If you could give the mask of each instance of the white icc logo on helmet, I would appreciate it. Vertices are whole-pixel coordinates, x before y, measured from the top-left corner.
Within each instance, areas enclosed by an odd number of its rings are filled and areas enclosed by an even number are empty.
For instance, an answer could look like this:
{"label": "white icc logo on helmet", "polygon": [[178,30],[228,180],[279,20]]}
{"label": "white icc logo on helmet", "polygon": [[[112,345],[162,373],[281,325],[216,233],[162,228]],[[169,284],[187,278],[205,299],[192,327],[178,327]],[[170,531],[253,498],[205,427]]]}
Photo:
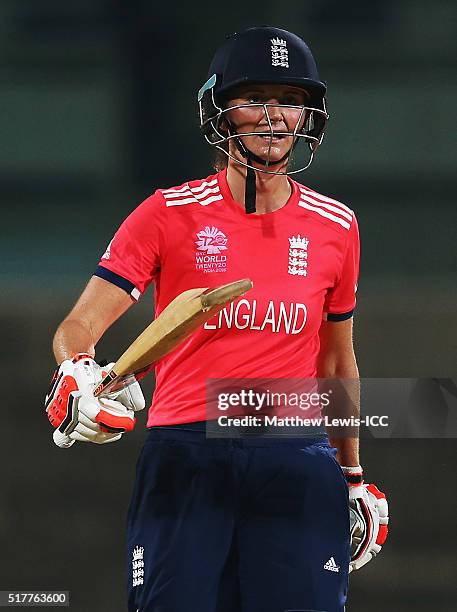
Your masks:
{"label": "white icc logo on helmet", "polygon": [[223,253],[228,249],[227,244],[228,240],[225,234],[220,230],[214,226],[206,226],[196,234],[197,240],[195,241],[197,249],[195,253],[196,264],[196,270],[207,273],[212,272],[225,272],[227,268],[227,255]]}
{"label": "white icc logo on helmet", "polygon": [[309,263],[308,258],[308,250],[309,239],[298,234],[297,236],[293,236],[289,238],[288,274],[306,277],[308,274],[308,267]]}
{"label": "white icc logo on helmet", "polygon": [[271,44],[271,54],[272,66],[289,68],[288,57],[287,41],[283,39],[278,38],[274,38],[270,40]]}

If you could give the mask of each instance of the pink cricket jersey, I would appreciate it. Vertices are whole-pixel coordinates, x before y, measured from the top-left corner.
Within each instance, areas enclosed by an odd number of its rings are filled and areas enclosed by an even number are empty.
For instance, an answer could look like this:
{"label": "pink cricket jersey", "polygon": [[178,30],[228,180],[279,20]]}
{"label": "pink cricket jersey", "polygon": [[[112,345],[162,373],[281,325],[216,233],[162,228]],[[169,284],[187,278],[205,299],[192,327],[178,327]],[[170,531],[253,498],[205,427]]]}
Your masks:
{"label": "pink cricket jersey", "polygon": [[357,224],[353,211],[343,204],[291,180],[293,192],[285,206],[271,213],[246,215],[243,207],[233,200],[224,171],[202,180],[189,181],[181,186],[157,191],[133,211],[121,225],[102,258],[95,274],[126,290],[136,301],[151,282],[155,283],[156,316],[182,291],[195,287],[213,287],[246,277],[253,279],[254,288],[211,319],[171,354],[156,364],[156,387],[149,413],[148,426],[185,423],[205,420],[205,381],[209,378],[310,378],[316,376],[316,362],[319,350],[319,329],[325,313],[329,321],[340,321],[351,317],[354,309],[359,265],[359,241]]}

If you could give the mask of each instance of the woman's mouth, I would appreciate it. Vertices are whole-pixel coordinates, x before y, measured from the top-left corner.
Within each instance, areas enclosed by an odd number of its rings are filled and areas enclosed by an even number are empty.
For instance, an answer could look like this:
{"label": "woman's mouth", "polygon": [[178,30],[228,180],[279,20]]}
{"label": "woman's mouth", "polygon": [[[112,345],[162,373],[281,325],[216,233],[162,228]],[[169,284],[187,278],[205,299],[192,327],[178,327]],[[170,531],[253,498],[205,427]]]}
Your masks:
{"label": "woman's mouth", "polygon": [[268,134],[269,135],[263,134],[259,134],[259,137],[267,141],[271,141],[270,140],[273,142],[282,140],[287,137],[283,134],[276,134],[272,135]]}

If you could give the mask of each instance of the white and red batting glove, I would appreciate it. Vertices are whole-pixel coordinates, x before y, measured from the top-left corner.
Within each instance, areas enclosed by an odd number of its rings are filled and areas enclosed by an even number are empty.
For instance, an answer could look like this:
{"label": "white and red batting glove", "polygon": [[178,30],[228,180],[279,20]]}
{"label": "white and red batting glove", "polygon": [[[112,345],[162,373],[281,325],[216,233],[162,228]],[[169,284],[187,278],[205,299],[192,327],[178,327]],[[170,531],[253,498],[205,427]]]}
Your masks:
{"label": "white and red batting glove", "polygon": [[101,444],[119,440],[124,432],[133,430],[136,420],[133,412],[144,409],[146,403],[138,381],[119,391],[102,398],[95,397],[92,392],[113,364],[110,364],[104,368],[98,365],[90,355],[78,354],[71,359],[63,361],[54,374],[45,402],[46,411],[50,422],[56,428],[53,435],[54,442],[61,448],[69,448],[75,441],[90,442]]}
{"label": "white and red batting glove", "polygon": [[351,550],[351,559],[348,572],[359,569],[374,558],[381,550],[387,538],[389,517],[388,512],[388,505],[386,497],[374,484],[364,484],[362,467],[341,467],[347,480],[349,491]]}

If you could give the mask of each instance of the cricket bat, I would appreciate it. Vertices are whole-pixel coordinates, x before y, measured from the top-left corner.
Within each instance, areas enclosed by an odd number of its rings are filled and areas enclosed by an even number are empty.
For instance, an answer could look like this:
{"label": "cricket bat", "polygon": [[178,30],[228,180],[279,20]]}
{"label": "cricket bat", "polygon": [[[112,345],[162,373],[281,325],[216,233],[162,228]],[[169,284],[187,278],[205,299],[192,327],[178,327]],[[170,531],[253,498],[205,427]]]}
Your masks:
{"label": "cricket bat", "polygon": [[213,289],[203,288],[195,288],[187,290],[178,295],[136,339],[119,358],[93,392],[96,397],[105,396],[117,391],[142,377],[153,364],[171,352],[200,326],[221,310],[224,306],[245,293],[252,288],[253,284],[250,279],[242,279]]}
{"label": "cricket bat", "polygon": [[[196,288],[187,290],[178,295],[137,338],[120,357],[94,390],[94,395],[100,397],[109,396],[127,386],[142,377],[154,363],[168,354],[187,338],[201,325],[222,309],[226,305],[252,288],[253,284],[250,279],[243,279],[213,289],[203,288]],[[68,448],[75,442],[57,428],[54,432],[54,440],[59,447]]]}

